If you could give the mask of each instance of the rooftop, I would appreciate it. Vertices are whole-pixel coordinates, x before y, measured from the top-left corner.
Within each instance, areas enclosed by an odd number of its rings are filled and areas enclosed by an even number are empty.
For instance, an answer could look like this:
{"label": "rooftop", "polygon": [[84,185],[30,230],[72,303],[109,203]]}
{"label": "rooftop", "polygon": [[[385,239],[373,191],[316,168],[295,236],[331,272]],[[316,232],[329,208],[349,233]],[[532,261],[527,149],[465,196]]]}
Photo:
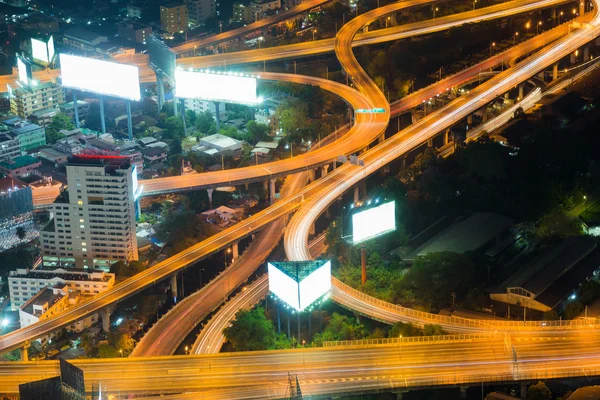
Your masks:
{"label": "rooftop", "polygon": [[13,125],[15,126],[10,128],[11,131],[17,134],[23,134],[31,132],[36,130],[43,129],[41,126],[32,123],[26,122],[22,122],[21,124]]}
{"label": "rooftop", "polygon": [[84,29],[78,28],[72,28],[66,31],[65,31],[64,35],[67,36],[84,41],[91,42],[101,37],[107,37]]}
{"label": "rooftop", "polygon": [[185,3],[181,1],[173,1],[161,6],[161,8],[171,8],[180,7],[184,5],[185,5]]}
{"label": "rooftop", "polygon": [[538,257],[524,269],[511,277],[501,285],[501,289],[508,288],[522,288],[532,293],[536,296],[540,294],[561,276],[578,263],[596,248],[597,242],[595,238],[590,236],[577,236],[565,240],[560,245]]}
{"label": "rooftop", "polygon": [[583,387],[578,389],[569,396],[569,400],[600,400],[600,386],[589,386]]}
{"label": "rooftop", "polygon": [[60,268],[59,269],[49,270],[38,269],[34,270],[23,269],[19,269],[10,272],[9,277],[14,278],[41,279],[49,280],[54,278],[58,278],[67,281],[86,281],[107,282],[115,275],[111,273],[106,273],[101,270],[88,270],[84,271],[78,270],[71,270]]}
{"label": "rooftop", "polygon": [[94,147],[105,150],[109,150],[113,151],[117,149],[117,148],[118,147],[113,144],[107,142],[100,139],[95,139],[95,138],[88,141],[88,144]]}
{"label": "rooftop", "polygon": [[411,259],[428,254],[428,253],[449,251],[459,253],[465,253],[469,251],[473,251],[479,248],[507,229],[512,225],[512,220],[499,214],[491,213],[476,213],[459,222],[453,224],[413,251],[406,258]]}
{"label": "rooftop", "polygon": [[0,180],[0,192],[6,192],[10,190],[16,190],[27,187],[27,184],[19,180],[11,178],[12,177],[6,177],[1,179]]}
{"label": "rooftop", "polygon": [[1,166],[7,169],[12,170],[18,169],[30,165],[35,164],[41,162],[37,158],[27,155],[22,156],[18,156],[14,158],[10,161],[4,161],[0,162],[0,166]]}
{"label": "rooftop", "polygon": [[224,135],[218,134],[214,134],[206,137],[200,138],[200,142],[205,143],[211,146],[221,148],[226,148],[239,145],[242,142]]}
{"label": "rooftop", "polygon": [[[54,294],[54,288],[49,287],[41,290],[33,297],[24,304],[20,309],[31,315],[41,316],[48,310],[46,309],[42,314],[38,310],[34,310],[34,306],[43,306],[47,304],[49,309],[57,302],[69,294],[62,293],[58,291]],[[59,286],[57,285],[56,289],[61,289],[65,286]]]}
{"label": "rooftop", "polygon": [[[69,103],[64,103],[60,105],[59,106],[60,109],[69,110],[74,109],[74,102],[67,102]],[[79,107],[89,104],[87,102],[82,100],[78,100],[77,103]]]}

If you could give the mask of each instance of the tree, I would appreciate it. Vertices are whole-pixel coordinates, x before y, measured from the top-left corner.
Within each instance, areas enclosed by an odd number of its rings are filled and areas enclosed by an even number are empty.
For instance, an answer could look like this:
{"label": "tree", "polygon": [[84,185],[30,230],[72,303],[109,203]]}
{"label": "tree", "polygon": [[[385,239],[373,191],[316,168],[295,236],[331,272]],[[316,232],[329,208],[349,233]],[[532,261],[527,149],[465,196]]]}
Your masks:
{"label": "tree", "polygon": [[26,235],[26,232],[24,228],[22,227],[17,227],[16,232],[15,232],[17,237],[21,240],[25,239]]}
{"label": "tree", "polygon": [[265,350],[274,348],[276,340],[276,334],[275,329],[271,320],[267,319],[263,308],[259,307],[252,310],[242,310],[237,313],[234,320],[231,325],[223,330],[225,337],[232,344],[236,351],[250,351]]}
{"label": "tree", "polygon": [[182,145],[182,141],[178,138],[174,138],[171,142],[169,148],[171,157],[172,156],[181,154],[183,150]]}
{"label": "tree", "polygon": [[428,336],[445,335],[447,334],[447,332],[443,330],[442,326],[438,324],[428,324],[424,325],[424,330],[423,332],[424,336]]}
{"label": "tree", "polygon": [[188,125],[194,126],[197,118],[196,113],[192,110],[187,110],[185,111],[186,121],[190,124]]}
{"label": "tree", "polygon": [[256,123],[256,121],[249,121],[246,125],[247,132],[248,130],[249,141],[255,144],[260,141],[267,139],[269,136],[269,127],[268,125]]}
{"label": "tree", "polygon": [[551,392],[544,382],[539,381],[537,384],[532,385],[528,388],[527,395],[527,400],[551,400],[552,398]]}
{"label": "tree", "polygon": [[564,314],[564,319],[569,320],[571,320],[577,317],[584,309],[584,305],[579,301],[572,301],[565,307]]}
{"label": "tree", "polygon": [[180,139],[184,137],[184,131],[183,122],[179,116],[171,116],[166,119],[164,124],[166,132],[163,134],[163,138],[170,139]]}
{"label": "tree", "polygon": [[101,129],[101,119],[100,108],[99,103],[90,103],[90,110],[85,120],[87,128],[97,131]]}
{"label": "tree", "polygon": [[389,338],[405,337],[420,336],[421,332],[415,326],[410,323],[396,322],[392,327],[389,332]]}
{"label": "tree", "polygon": [[112,345],[105,343],[99,345],[97,349],[99,358],[114,358],[119,357],[119,354],[116,349]]}
{"label": "tree", "polygon": [[195,125],[198,131],[204,134],[209,134],[209,132],[213,126],[216,132],[216,124],[212,113],[208,110],[197,115],[195,121]]}
{"label": "tree", "polygon": [[471,259],[464,255],[450,252],[438,252],[436,253],[430,253],[417,259],[412,267],[406,275],[402,283],[408,288],[419,294],[418,298],[423,301],[423,305],[429,308],[439,309],[451,304],[451,293],[456,293],[459,298],[463,297],[472,286],[475,280],[475,266]]}
{"label": "tree", "polygon": [[113,332],[108,335],[108,340],[110,344],[120,355],[127,356],[133,351],[135,344],[135,340],[131,338],[129,334],[118,332]]}
{"label": "tree", "polygon": [[548,321],[554,321],[559,319],[559,315],[558,314],[555,310],[551,310],[546,312],[543,314],[543,320]]}
{"label": "tree", "polygon": [[70,130],[74,129],[74,125],[72,122],[70,117],[62,113],[57,113],[52,119],[51,123],[45,128],[46,140],[47,144],[53,144],[65,137],[59,130]]}

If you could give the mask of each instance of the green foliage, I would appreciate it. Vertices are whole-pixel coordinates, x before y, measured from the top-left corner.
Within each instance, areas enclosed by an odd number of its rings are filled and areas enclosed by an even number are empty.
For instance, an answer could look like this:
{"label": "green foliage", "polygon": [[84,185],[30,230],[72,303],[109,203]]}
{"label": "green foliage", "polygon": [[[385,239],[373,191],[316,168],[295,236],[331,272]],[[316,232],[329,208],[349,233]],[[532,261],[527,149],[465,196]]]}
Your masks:
{"label": "green foliage", "polygon": [[146,266],[142,262],[135,260],[130,261],[129,264],[121,260],[111,265],[111,272],[116,274],[117,279],[125,279],[129,277],[133,276],[145,270]]}
{"label": "green foliage", "polygon": [[323,332],[315,334],[313,341],[317,346],[322,346],[324,341],[353,340],[362,339],[367,337],[368,333],[364,326],[361,324],[357,323],[355,319],[337,313],[333,313],[326,326]]}
{"label": "green foliage", "polygon": [[446,335],[448,333],[447,332],[443,330],[442,326],[437,324],[428,324],[424,325],[423,335],[426,336]]}
{"label": "green foliage", "polygon": [[16,236],[20,239],[18,240],[22,240],[25,238],[26,234],[26,232],[24,228],[22,227],[18,227],[15,232]]}
{"label": "green foliage", "polygon": [[251,310],[242,310],[237,313],[235,319],[230,326],[224,329],[223,332],[226,338],[233,346],[236,351],[249,351],[266,350],[275,348],[276,342],[278,346],[282,346],[283,341],[281,337],[277,337],[272,321],[267,319],[263,308],[259,307]]}
{"label": "green foliage", "polygon": [[250,143],[255,144],[260,141],[266,140],[269,136],[269,126],[264,124],[260,124],[255,121],[250,121],[246,124],[246,128],[248,132],[248,138]]}
{"label": "green foliage", "polygon": [[187,110],[185,111],[186,121],[189,126],[194,126],[197,118],[197,116],[195,112],[191,110]]}
{"label": "green foliage", "polygon": [[97,349],[97,353],[99,358],[114,358],[119,357],[119,353],[118,352],[112,345],[105,343],[99,345]]}
{"label": "green foliage", "polygon": [[[184,136],[184,130],[183,123],[182,119],[178,116],[172,116],[165,119],[164,128],[167,131],[163,133],[163,139],[177,139],[180,141]],[[181,143],[178,144],[181,146]]]}
{"label": "green foliage", "polygon": [[563,315],[565,320],[571,320],[575,318],[579,315],[584,311],[584,305],[579,301],[571,301],[565,308],[564,313]]}
{"label": "green foliage", "polygon": [[582,284],[579,290],[579,297],[580,301],[584,304],[589,304],[595,300],[600,297],[600,283],[595,280],[589,280],[582,283]]}
{"label": "green foliage", "polygon": [[205,239],[211,235],[210,225],[204,221],[199,219],[193,211],[179,211],[169,209],[166,213],[164,219],[156,228],[157,235],[162,241],[170,243],[169,255],[174,255],[188,248]]}
{"label": "green foliage", "polygon": [[532,385],[528,388],[527,395],[527,400],[551,400],[552,398],[551,392],[544,382],[539,381],[537,384]]}
{"label": "green foliage", "polygon": [[422,332],[416,327],[410,323],[396,322],[392,327],[389,332],[389,337],[392,338],[404,337],[421,336]]}
{"label": "green foliage", "polygon": [[[216,123],[211,112],[207,110],[207,111],[197,114],[195,121],[195,125],[198,131],[205,135],[209,135],[215,133],[216,133]],[[211,131],[214,130],[214,132]]]}
{"label": "green foliage", "polygon": [[53,144],[65,137],[59,130],[70,130],[74,129],[74,125],[70,117],[62,113],[57,113],[52,119],[51,123],[45,128],[46,140],[47,144]]}
{"label": "green foliage", "polygon": [[466,256],[461,254],[449,252],[440,252],[438,253],[430,253],[417,259],[412,267],[406,275],[403,284],[406,288],[410,289],[419,294],[419,299],[427,308],[434,309],[440,309],[451,304],[451,292],[456,293],[459,298],[463,297],[473,285],[475,278],[475,266],[472,260]]}

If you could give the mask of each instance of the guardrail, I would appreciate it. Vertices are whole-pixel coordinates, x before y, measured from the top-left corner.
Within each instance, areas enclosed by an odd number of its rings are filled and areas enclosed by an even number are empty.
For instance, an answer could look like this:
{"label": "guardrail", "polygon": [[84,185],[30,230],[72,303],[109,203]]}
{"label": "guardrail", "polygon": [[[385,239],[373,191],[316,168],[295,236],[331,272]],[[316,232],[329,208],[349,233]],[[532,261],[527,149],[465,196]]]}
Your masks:
{"label": "guardrail", "polygon": [[432,336],[418,336],[410,337],[388,338],[350,340],[330,341],[323,342],[323,347],[347,347],[362,346],[385,345],[415,344],[430,343],[444,343],[464,341],[499,339],[504,339],[505,334],[495,333],[481,333],[479,334],[440,335]]}
{"label": "guardrail", "polygon": [[600,328],[600,321],[596,318],[583,318],[575,320],[547,321],[526,321],[486,320],[480,320],[434,314],[408,308],[387,302],[368,295],[353,288],[332,277],[332,285],[349,294],[356,298],[363,300],[364,302],[399,314],[413,319],[418,320],[417,324],[428,324],[430,323],[451,326],[469,327],[488,330],[501,330],[506,331],[536,329],[553,329],[596,328]]}

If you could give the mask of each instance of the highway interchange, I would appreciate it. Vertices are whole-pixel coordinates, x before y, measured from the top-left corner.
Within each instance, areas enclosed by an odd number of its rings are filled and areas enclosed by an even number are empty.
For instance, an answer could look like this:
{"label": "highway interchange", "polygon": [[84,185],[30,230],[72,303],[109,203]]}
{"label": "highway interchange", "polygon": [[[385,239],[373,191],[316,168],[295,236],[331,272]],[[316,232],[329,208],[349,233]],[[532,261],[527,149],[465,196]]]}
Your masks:
{"label": "highway interchange", "polygon": [[[500,363],[489,354],[490,346],[480,350],[474,341],[449,344],[461,363],[434,363],[430,358],[415,376],[399,365],[397,358],[386,353],[398,353],[398,347],[349,349],[317,349],[246,355],[216,355],[214,359],[189,357],[155,358],[81,362],[88,379],[110,382],[111,390],[124,390],[132,393],[152,390],[152,378],[162,371],[164,390],[198,391],[205,388],[227,390],[229,385],[244,386],[261,398],[276,396],[289,370],[301,374],[303,383],[314,394],[344,391],[355,385],[366,386],[364,380],[373,381],[373,387],[401,388],[396,370],[401,367],[406,387],[415,387],[422,380],[440,379],[450,384],[475,381],[484,376],[513,376],[512,366],[508,357]],[[307,246],[308,228],[329,203],[360,180],[526,79],[598,36],[600,28],[596,11],[589,23],[548,45],[533,56],[493,78],[403,131],[362,154],[365,167],[345,164],[329,174],[279,201],[269,208],[218,235],[187,250],[118,285],[113,289],[55,319],[0,337],[0,348],[5,350],[18,347],[21,343],[102,308],[172,274],[195,260],[213,253],[275,221],[297,210],[286,230],[285,243],[289,259],[310,259]],[[362,26],[395,10],[428,2],[416,0],[385,6],[360,16],[342,27],[335,40],[336,55],[360,92],[337,88],[354,107],[358,104],[384,108],[386,112],[381,114],[357,115],[355,124],[342,140],[351,142],[349,153],[359,150],[380,136],[388,123],[390,106],[384,96],[362,69],[352,54],[352,42],[355,34]],[[513,340],[536,340],[535,351],[523,344],[523,365],[519,373],[541,373],[544,361],[548,369],[548,356],[543,357],[537,346],[542,346],[545,354],[561,358],[562,363],[550,363],[550,372],[572,371],[576,364],[586,362],[585,367],[596,369],[598,360],[594,350],[585,358],[578,352],[597,341],[595,330],[526,334]],[[53,362],[41,362],[35,365],[24,363],[3,364],[0,378],[8,391],[14,391],[16,383],[34,374],[37,380],[53,368]],[[249,364],[260,365],[262,358],[281,357],[283,366],[269,361],[270,370],[265,374],[272,377],[260,386],[257,368],[245,375],[240,371]],[[270,78],[290,79],[305,83],[313,78],[294,75],[270,74]],[[347,366],[354,350],[366,364]],[[124,369],[123,376],[108,376],[107,368]],[[235,369],[236,379],[225,372],[229,367]],[[225,370],[219,370],[219,360],[227,360]],[[327,371],[314,370],[316,365],[327,367]],[[336,382],[326,382],[322,379],[325,374]],[[423,363],[416,358],[406,363]],[[128,379],[127,375],[137,375],[139,379]],[[403,357],[409,347],[405,346],[402,351]],[[163,379],[169,375],[168,383]]]}

